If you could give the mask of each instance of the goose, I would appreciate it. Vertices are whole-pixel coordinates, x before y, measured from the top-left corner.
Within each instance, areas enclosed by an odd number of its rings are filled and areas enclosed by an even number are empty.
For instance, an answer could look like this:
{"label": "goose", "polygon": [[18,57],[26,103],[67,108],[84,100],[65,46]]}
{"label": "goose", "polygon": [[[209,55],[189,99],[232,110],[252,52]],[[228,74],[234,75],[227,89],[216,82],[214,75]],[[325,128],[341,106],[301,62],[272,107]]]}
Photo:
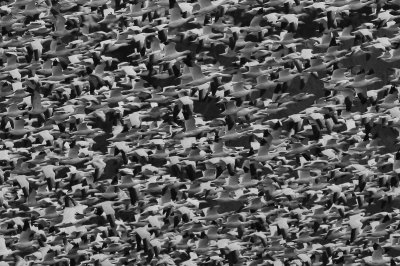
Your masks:
{"label": "goose", "polygon": [[305,72],[317,72],[326,71],[329,66],[329,63],[324,63],[322,58],[319,58],[315,59],[311,59],[311,66],[308,68],[304,69]]}
{"label": "goose", "polygon": [[124,101],[131,95],[123,95],[122,92],[123,90],[119,88],[115,88],[110,91],[110,95],[106,100],[108,104],[117,104],[119,102]]}
{"label": "goose", "polygon": [[56,258],[57,253],[56,252],[56,251],[50,249],[43,257],[43,259],[40,263],[44,265],[51,265],[56,263],[60,263],[70,261],[66,258]]}
{"label": "goose", "polygon": [[65,26],[66,20],[62,15],[57,15],[56,18],[55,25],[55,29],[51,34],[56,37],[64,37],[68,35],[70,35],[76,32],[78,30],[76,29],[67,30]]}
{"label": "goose", "polygon": [[202,220],[207,220],[205,221],[215,220],[224,217],[228,215],[227,213],[223,213],[223,214],[218,213],[218,207],[209,207],[208,209],[207,207],[206,213],[204,217],[200,217],[197,219]]}
{"label": "goose", "polygon": [[8,14],[4,16],[3,16],[0,21],[0,25],[3,27],[8,27],[12,25],[21,19],[20,17],[20,19],[16,18],[13,14]]}
{"label": "goose", "polygon": [[368,256],[363,259],[364,262],[368,265],[386,265],[390,262],[390,258],[386,257],[383,256],[383,250],[381,246],[377,245],[377,248],[373,251],[371,256]]}
{"label": "goose", "polygon": [[161,60],[164,61],[168,61],[177,60],[181,59],[190,53],[189,49],[181,52],[176,51],[176,43],[174,42],[170,42],[169,44],[165,45],[164,50],[164,55],[163,55]]}
{"label": "goose", "polygon": [[59,42],[55,36],[50,45],[50,50],[47,51],[42,54],[44,55],[52,57],[60,57],[67,56],[74,52],[74,49],[70,48],[66,48],[68,47],[63,43],[59,43]]}
{"label": "goose", "polygon": [[225,191],[234,191],[241,188],[238,176],[230,176],[225,184],[225,185],[222,186]]}
{"label": "goose", "polygon": [[14,117],[18,117],[22,116],[27,112],[24,110],[19,109],[19,107],[17,103],[12,103],[8,108],[7,106],[7,111],[2,113],[0,113],[1,116]]}
{"label": "goose", "polygon": [[205,126],[196,126],[196,120],[193,116],[189,116],[185,121],[184,123],[185,125],[185,130],[182,132],[177,134],[175,137],[180,138],[189,137],[193,137],[203,132],[206,132],[211,130],[209,127]]}
{"label": "goose", "polygon": [[71,133],[76,136],[92,136],[100,133],[101,135],[102,131],[102,130],[97,128],[91,129],[93,128],[89,128],[87,123],[84,122],[77,125],[77,130]]}
{"label": "goose", "polygon": [[228,150],[227,152],[225,148],[224,150],[224,142],[221,140],[219,140],[219,136],[218,138],[217,134],[214,140],[213,146],[211,147],[212,153],[211,152],[211,157],[224,157],[229,155]]}
{"label": "goose", "polygon": [[208,13],[210,13],[214,11],[219,7],[214,5],[213,4],[210,0],[202,0],[200,1],[199,2],[199,9],[193,11],[193,15],[198,16],[198,15],[202,15]]}
{"label": "goose", "polygon": [[95,7],[93,8],[104,6],[102,5],[106,4],[106,1],[104,0],[92,0],[89,2],[85,2],[83,6],[84,6]]}
{"label": "goose", "polygon": [[249,63],[249,62],[244,65],[249,67],[249,68],[248,72],[244,72],[243,75],[247,77],[253,78],[257,78],[264,75],[268,74],[271,71],[267,70],[262,70],[260,69],[260,65],[257,63]]}
{"label": "goose", "polygon": [[52,69],[53,63],[51,59],[49,59],[47,60],[40,65],[42,66],[38,68],[34,71],[39,75],[49,76],[52,75]]}
{"label": "goose", "polygon": [[56,60],[55,59],[52,63],[51,72],[51,76],[47,77],[45,80],[45,82],[53,83],[57,83],[61,81],[63,81],[70,78],[75,77],[75,74],[71,73],[66,74],[66,71],[63,71],[62,67],[58,61]]}
{"label": "goose", "polygon": [[390,239],[389,243],[386,244],[382,246],[383,248],[391,250],[398,250],[400,246],[399,245],[399,238],[400,236],[397,234],[392,234],[390,235]]}
{"label": "goose", "polygon": [[[239,129],[234,125],[227,125],[226,129],[224,131],[220,131],[222,132],[219,137],[221,140],[226,142],[227,141],[237,140],[248,135],[249,134],[248,130],[244,129]],[[229,117],[231,116],[226,116]],[[231,119],[230,117],[229,119]]]}
{"label": "goose", "polygon": [[[132,17],[138,17],[143,16],[151,11],[147,9],[142,7],[143,3],[138,3],[136,4],[130,4],[125,11],[124,14],[125,15]],[[121,11],[120,13],[122,13]]]}
{"label": "goose", "polygon": [[18,63],[18,56],[17,54],[12,52],[5,53],[7,58],[6,66],[0,69],[0,71],[9,71],[14,70],[20,67],[24,67],[25,65],[26,64],[22,64]]}
{"label": "goose", "polygon": [[241,186],[245,188],[249,188],[257,186],[260,182],[258,180],[252,179],[251,175],[248,171],[248,173],[244,173],[241,180],[240,181],[240,186]]}
{"label": "goose", "polygon": [[225,52],[220,54],[220,56],[226,57],[229,58],[236,58],[238,56],[236,52],[228,46],[228,47],[225,48]]}
{"label": "goose", "polygon": [[[217,192],[218,197],[212,199],[219,204],[239,204],[244,201],[246,201],[247,200],[236,196],[235,193],[231,193],[231,191],[219,191],[221,192]],[[209,192],[208,197],[210,197],[210,193]]]}
{"label": "goose", "polygon": [[286,82],[291,82],[295,77],[300,76],[300,73],[291,74],[289,69],[282,69],[284,70],[279,71],[279,75],[278,79],[274,80],[275,82],[279,82],[283,83]]}
{"label": "goose", "polygon": [[242,215],[238,214],[235,214],[228,217],[226,223],[223,225],[226,226],[228,228],[237,228],[241,226],[245,226],[251,223],[250,221],[241,221],[245,219],[244,218]]}
{"label": "goose", "polygon": [[174,3],[176,4],[170,9],[170,18],[168,23],[168,27],[171,28],[178,28],[184,25],[194,19],[194,16],[190,15],[189,17],[183,18],[181,14],[182,12],[182,11],[178,3]]}
{"label": "goose", "polygon": [[223,34],[217,33],[213,33],[212,30],[211,26],[205,25],[204,25],[201,30],[196,31],[195,29],[191,30],[190,32],[195,35],[198,42],[199,42],[198,46],[198,50],[204,47],[207,48],[213,47],[212,46],[214,40],[219,38]]}
{"label": "goose", "polygon": [[264,27],[259,26],[262,21],[263,17],[262,15],[255,15],[250,22],[250,25],[247,27],[242,27],[242,30],[249,32],[263,32],[268,29]]}
{"label": "goose", "polygon": [[41,115],[49,109],[45,107],[42,104],[42,98],[39,92],[35,91],[34,92],[31,98],[32,105],[32,109],[28,112],[32,115]]}
{"label": "goose", "polygon": [[16,136],[22,136],[27,134],[32,131],[29,131],[31,130],[25,128],[25,120],[23,119],[15,119],[13,122],[14,126],[13,127],[10,131],[10,134]]}
{"label": "goose", "polygon": [[354,40],[355,36],[353,35],[351,35],[351,33],[353,29],[353,27],[351,26],[350,26],[343,28],[343,30],[341,32],[340,36],[338,38],[339,41],[344,42],[351,40]]}
{"label": "goose", "polygon": [[251,199],[249,204],[242,210],[250,210],[251,212],[255,212],[261,209],[266,206],[266,202],[259,197],[257,197],[252,199]]}
{"label": "goose", "polygon": [[364,74],[360,74],[360,75],[355,76],[353,81],[352,81],[347,85],[356,88],[362,88],[373,84],[381,81],[381,79],[377,77],[368,77]]}
{"label": "goose", "polygon": [[254,90],[249,86],[244,85],[242,82],[239,82],[232,84],[231,91],[230,89],[229,95],[236,98],[241,98],[251,94]]}
{"label": "goose", "polygon": [[343,68],[338,68],[333,71],[331,76],[328,80],[328,78],[322,78],[321,80],[325,82],[325,81],[328,82],[335,84],[335,86],[338,84],[345,84],[350,82],[350,76],[349,78],[346,74],[347,69]]}
{"label": "goose", "polygon": [[11,96],[14,92],[13,88],[11,83],[5,81],[0,84],[0,97],[6,97]]}
{"label": "goose", "polygon": [[260,146],[257,153],[249,157],[259,162],[264,162],[270,160],[275,157],[279,155],[280,152],[274,151],[270,151],[271,143],[267,140],[263,138],[260,142]]}
{"label": "goose", "polygon": [[4,237],[0,238],[0,252],[1,256],[7,257],[13,253],[12,251],[7,248],[6,243]]}
{"label": "goose", "polygon": [[60,158],[59,161],[61,165],[75,165],[80,164],[89,160],[90,159],[86,158],[79,157],[79,153],[80,149],[79,145],[76,144],[75,146],[69,149],[68,154],[65,158]]}
{"label": "goose", "polygon": [[30,226],[28,222],[26,222],[25,221],[23,230],[20,234],[18,242],[13,245],[13,247],[19,251],[28,252],[36,251],[39,246],[37,240],[29,240],[33,238],[31,238],[31,234],[35,235],[35,232],[31,230]]}

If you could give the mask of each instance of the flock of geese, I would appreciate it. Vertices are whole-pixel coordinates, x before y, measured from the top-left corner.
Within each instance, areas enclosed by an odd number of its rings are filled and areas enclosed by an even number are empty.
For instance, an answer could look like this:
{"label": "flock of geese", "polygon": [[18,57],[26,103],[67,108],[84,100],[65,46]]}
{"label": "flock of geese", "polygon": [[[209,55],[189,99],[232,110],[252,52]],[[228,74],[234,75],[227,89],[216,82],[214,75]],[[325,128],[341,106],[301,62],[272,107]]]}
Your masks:
{"label": "flock of geese", "polygon": [[1,0],[0,13],[0,265],[183,265],[299,265],[396,265],[400,263],[400,107],[399,96],[400,74],[400,0],[394,0],[201,0],[197,1],[161,0]]}

